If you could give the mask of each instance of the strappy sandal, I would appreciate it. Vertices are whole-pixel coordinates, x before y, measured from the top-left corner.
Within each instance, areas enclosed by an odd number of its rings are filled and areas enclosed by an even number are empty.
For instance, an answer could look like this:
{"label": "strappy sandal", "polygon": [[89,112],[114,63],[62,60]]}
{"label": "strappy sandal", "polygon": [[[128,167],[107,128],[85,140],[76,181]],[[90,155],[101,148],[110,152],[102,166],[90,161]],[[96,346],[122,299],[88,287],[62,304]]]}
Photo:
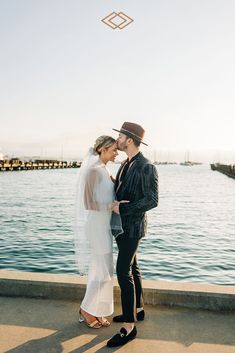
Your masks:
{"label": "strappy sandal", "polygon": [[79,311],[80,316],[79,319],[80,324],[81,323],[83,322],[90,328],[98,329],[102,327],[102,323],[97,319],[96,319],[92,322],[89,323],[82,313],[81,312],[81,308]]}
{"label": "strappy sandal", "polygon": [[102,326],[107,327],[111,326],[110,325],[110,322],[104,317],[99,317],[97,318],[99,322],[100,322]]}

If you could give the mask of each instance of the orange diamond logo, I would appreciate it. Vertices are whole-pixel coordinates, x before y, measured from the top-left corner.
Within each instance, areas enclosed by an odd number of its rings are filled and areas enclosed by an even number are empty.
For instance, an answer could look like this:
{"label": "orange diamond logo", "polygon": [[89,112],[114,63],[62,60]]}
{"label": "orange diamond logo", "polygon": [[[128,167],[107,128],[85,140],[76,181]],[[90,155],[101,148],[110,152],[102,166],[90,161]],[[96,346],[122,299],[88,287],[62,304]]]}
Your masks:
{"label": "orange diamond logo", "polygon": [[[134,20],[122,12],[117,12],[119,13],[113,12],[101,20],[103,21],[102,22],[109,26],[113,29],[120,28],[118,29],[122,29],[134,21]],[[118,20],[122,22],[116,23],[112,21],[116,20],[114,21]]]}

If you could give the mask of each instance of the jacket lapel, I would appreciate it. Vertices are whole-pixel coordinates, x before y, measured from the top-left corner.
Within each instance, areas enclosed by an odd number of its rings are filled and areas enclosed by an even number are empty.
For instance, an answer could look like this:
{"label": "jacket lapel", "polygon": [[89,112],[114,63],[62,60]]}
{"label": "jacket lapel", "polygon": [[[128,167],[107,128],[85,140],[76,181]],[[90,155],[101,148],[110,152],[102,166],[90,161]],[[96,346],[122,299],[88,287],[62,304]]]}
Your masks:
{"label": "jacket lapel", "polygon": [[124,161],[123,163],[120,167],[118,171],[116,176],[115,187],[115,189],[116,193],[120,187],[122,183],[120,182],[119,181],[120,177],[124,167],[125,163]]}
{"label": "jacket lapel", "polygon": [[120,168],[118,172],[116,181],[117,183],[116,189],[116,193],[120,191],[120,189],[124,190],[126,185],[127,187],[129,179],[133,176],[132,172],[133,168],[140,159],[141,161],[142,156],[143,156],[141,152],[140,155],[132,162],[131,162],[125,177],[125,180],[123,182],[119,183],[118,182],[120,175],[121,171],[122,172],[124,165],[121,167]]}

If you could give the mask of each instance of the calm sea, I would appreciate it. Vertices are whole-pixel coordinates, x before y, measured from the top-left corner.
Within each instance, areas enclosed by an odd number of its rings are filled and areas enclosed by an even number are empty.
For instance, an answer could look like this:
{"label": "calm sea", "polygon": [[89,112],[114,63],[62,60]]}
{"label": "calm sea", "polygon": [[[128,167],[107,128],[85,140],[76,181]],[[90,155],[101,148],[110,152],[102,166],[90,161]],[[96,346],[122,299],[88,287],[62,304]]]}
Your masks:
{"label": "calm sea", "polygon": [[[235,181],[220,173],[211,171],[208,165],[191,166],[169,165],[157,165],[159,176],[159,206],[155,209],[148,212],[148,234],[142,241],[139,251],[139,261],[144,279],[210,283],[231,285],[235,285]],[[62,273],[77,273],[74,257],[72,223],[74,206],[75,187],[79,169],[54,170],[5,172],[0,173],[0,268],[37,272]],[[111,165],[111,169],[115,170],[116,165]],[[114,251],[116,257],[116,245]]]}

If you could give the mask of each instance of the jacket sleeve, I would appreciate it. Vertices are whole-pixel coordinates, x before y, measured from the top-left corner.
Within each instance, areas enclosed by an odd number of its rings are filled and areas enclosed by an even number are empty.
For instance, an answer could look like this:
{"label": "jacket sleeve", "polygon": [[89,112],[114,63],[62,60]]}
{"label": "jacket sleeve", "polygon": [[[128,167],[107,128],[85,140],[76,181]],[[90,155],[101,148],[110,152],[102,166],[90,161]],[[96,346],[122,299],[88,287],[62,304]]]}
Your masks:
{"label": "jacket sleeve", "polygon": [[119,208],[121,216],[125,216],[132,215],[139,213],[143,213],[157,206],[158,204],[158,176],[157,171],[154,165],[150,164],[146,164],[146,165],[141,172],[141,176],[142,194],[143,196],[138,200],[133,202],[125,203],[120,203]]}

